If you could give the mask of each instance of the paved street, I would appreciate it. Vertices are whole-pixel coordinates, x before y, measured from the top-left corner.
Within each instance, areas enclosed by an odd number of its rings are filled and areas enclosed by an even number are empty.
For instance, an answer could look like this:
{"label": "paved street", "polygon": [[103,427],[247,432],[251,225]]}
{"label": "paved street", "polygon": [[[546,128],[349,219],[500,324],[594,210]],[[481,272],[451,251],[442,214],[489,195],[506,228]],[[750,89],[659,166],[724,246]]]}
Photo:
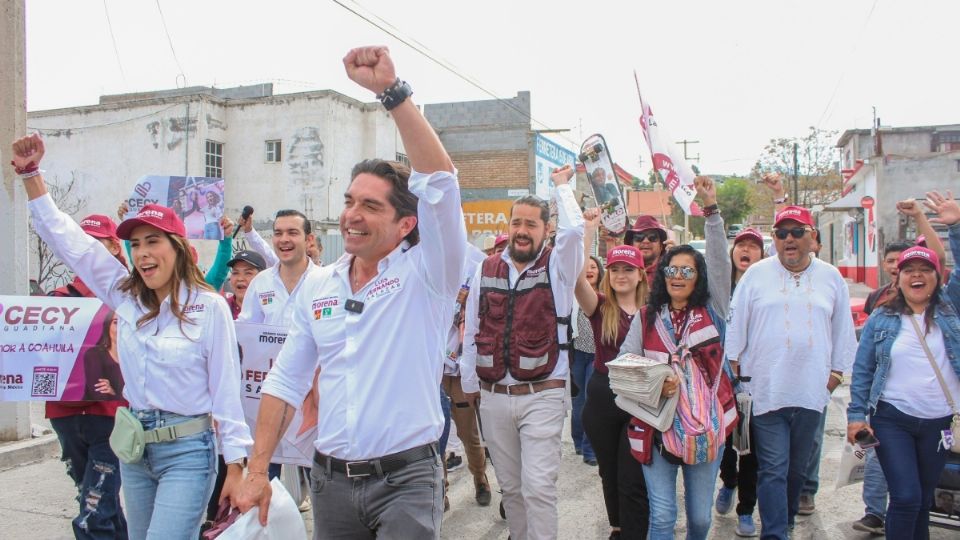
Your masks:
{"label": "paved street", "polygon": [[[0,540],[29,539],[38,540],[71,538],[69,521],[74,511],[73,488],[58,460],[49,459],[38,463],[0,472],[0,524]],[[838,490],[834,489],[844,427],[844,421],[837,403],[847,395],[847,388],[839,389],[829,411],[821,473],[821,490],[816,499],[818,510],[813,516],[799,519],[794,539],[866,539],[870,536],[853,530],[849,524],[863,515],[859,484]],[[597,469],[586,465],[574,454],[572,442],[567,433],[564,443],[564,453],[560,479],[560,521],[561,539],[605,539],[608,534]],[[445,516],[442,538],[450,540],[501,540],[507,538],[506,522],[499,518],[496,505],[499,498],[495,493],[493,504],[487,508],[478,507],[473,500],[473,488],[469,473],[465,467],[450,474],[451,509]],[[710,539],[734,539],[735,515],[725,516],[715,516]],[[934,528],[931,534],[933,540],[957,538],[958,532]],[[682,510],[678,526],[678,538],[682,538],[685,531]],[[495,478],[491,471],[490,479],[495,485]],[[682,490],[682,483],[678,482],[678,490]]]}

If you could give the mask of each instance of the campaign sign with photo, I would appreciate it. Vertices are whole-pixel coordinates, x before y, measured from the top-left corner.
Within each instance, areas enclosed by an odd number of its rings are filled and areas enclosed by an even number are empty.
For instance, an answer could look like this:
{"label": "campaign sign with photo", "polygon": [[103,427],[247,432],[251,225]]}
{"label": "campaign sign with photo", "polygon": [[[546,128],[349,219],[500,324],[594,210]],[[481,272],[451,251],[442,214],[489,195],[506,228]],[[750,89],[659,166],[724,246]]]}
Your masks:
{"label": "campaign sign with photo", "polygon": [[0,401],[80,401],[89,400],[106,401],[119,399],[124,389],[117,350],[117,325],[114,314],[97,299],[65,297],[0,296]]}
{"label": "campaign sign with photo", "polygon": [[220,240],[225,236],[219,222],[224,212],[224,179],[220,178],[171,176],[145,176],[140,179],[127,200],[129,211],[125,218],[133,218],[146,204],[159,204],[173,209],[184,222],[188,239],[203,239]]}
{"label": "campaign sign with photo", "polygon": [[[246,421],[252,433],[255,433],[257,416],[260,404],[262,386],[287,337],[287,330],[283,327],[269,325],[237,322],[236,331],[240,348],[241,370],[241,397]],[[271,461],[273,463],[312,466],[314,450],[313,442],[317,439],[318,403],[315,385],[298,409],[287,431],[281,440]]]}

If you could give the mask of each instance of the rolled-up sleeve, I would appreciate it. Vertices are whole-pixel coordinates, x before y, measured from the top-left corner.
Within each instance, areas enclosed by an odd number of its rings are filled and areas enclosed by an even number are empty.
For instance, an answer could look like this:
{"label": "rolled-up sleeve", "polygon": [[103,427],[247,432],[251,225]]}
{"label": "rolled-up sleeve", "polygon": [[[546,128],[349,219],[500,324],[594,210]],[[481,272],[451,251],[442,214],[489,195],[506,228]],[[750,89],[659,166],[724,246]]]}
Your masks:
{"label": "rolled-up sleeve", "polygon": [[557,221],[556,247],[553,253],[557,264],[558,276],[562,284],[573,287],[582,270],[584,262],[584,219],[573,192],[572,187],[568,184],[563,184],[555,187],[555,194],[558,214]]}
{"label": "rolled-up sleeve", "polygon": [[208,386],[212,401],[212,414],[217,423],[217,430],[224,459],[227,463],[248,456],[248,448],[253,444],[249,428],[244,419],[240,393],[241,383],[240,364],[236,333],[229,308],[222,298],[215,296],[210,314],[207,318],[207,326],[204,336],[204,348],[207,356],[208,372]]}
{"label": "rolled-up sleeve", "polygon": [[453,300],[460,286],[466,252],[467,237],[461,203],[460,191],[456,172],[439,171],[428,175],[412,171],[408,182],[409,190],[419,198],[417,214],[421,249],[420,271],[429,287],[439,296]]}
{"label": "rolled-up sleeve", "polygon": [[36,232],[58,258],[79,277],[98,298],[114,310],[125,300],[126,294],[118,289],[118,284],[129,276],[130,271],[97,240],[86,234],[80,226],[68,215],[58,208],[48,193],[28,203]]}
{"label": "rolled-up sleeve", "polygon": [[319,352],[310,328],[312,311],[307,309],[310,304],[304,305],[312,296],[301,290],[300,300],[294,308],[290,330],[282,348],[260,391],[278,398],[298,409],[302,406],[305,397],[312,387],[315,372],[319,364]]}
{"label": "rolled-up sleeve", "polygon": [[271,246],[269,245],[255,229],[252,229],[250,233],[245,233],[245,239],[248,241],[250,249],[258,253],[263,256],[268,269],[269,268],[277,264],[279,260]]}
{"label": "rolled-up sleeve", "polygon": [[857,343],[850,305],[849,288],[839,273],[835,270],[836,290],[834,309],[831,319],[832,340],[831,359],[831,369],[837,371],[848,372],[853,364],[857,347]]}

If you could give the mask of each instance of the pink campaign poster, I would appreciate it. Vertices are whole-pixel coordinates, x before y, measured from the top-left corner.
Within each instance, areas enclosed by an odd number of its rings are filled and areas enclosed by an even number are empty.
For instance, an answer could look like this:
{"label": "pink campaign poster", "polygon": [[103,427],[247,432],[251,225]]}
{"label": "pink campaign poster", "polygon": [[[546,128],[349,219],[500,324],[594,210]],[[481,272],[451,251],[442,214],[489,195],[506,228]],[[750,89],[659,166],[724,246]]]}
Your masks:
{"label": "pink campaign poster", "polygon": [[0,401],[52,400],[59,401],[105,401],[121,399],[123,384],[117,351],[117,327],[115,315],[98,300],[85,298],[0,296],[0,397]]}

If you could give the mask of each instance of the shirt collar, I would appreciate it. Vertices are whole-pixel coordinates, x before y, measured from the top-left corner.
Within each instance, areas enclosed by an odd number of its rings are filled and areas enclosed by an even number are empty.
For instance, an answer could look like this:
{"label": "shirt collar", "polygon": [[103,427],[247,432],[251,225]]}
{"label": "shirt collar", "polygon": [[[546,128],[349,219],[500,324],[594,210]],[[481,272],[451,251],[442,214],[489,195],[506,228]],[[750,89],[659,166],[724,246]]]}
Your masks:
{"label": "shirt collar", "polygon": [[[400,256],[413,247],[408,241],[404,240],[385,257],[378,262],[378,274],[383,272],[396,262]],[[350,265],[354,259],[354,255],[345,252],[333,265],[336,273],[341,274],[349,271]]]}
{"label": "shirt collar", "polygon": [[[540,258],[547,247],[547,243],[546,239],[545,239],[541,248],[536,257],[532,260],[524,265],[522,269],[517,270],[519,274],[524,271],[532,264]],[[516,268],[514,264],[512,259],[509,254],[509,239],[508,241],[508,245],[501,253],[501,259],[505,262],[512,268]]]}

